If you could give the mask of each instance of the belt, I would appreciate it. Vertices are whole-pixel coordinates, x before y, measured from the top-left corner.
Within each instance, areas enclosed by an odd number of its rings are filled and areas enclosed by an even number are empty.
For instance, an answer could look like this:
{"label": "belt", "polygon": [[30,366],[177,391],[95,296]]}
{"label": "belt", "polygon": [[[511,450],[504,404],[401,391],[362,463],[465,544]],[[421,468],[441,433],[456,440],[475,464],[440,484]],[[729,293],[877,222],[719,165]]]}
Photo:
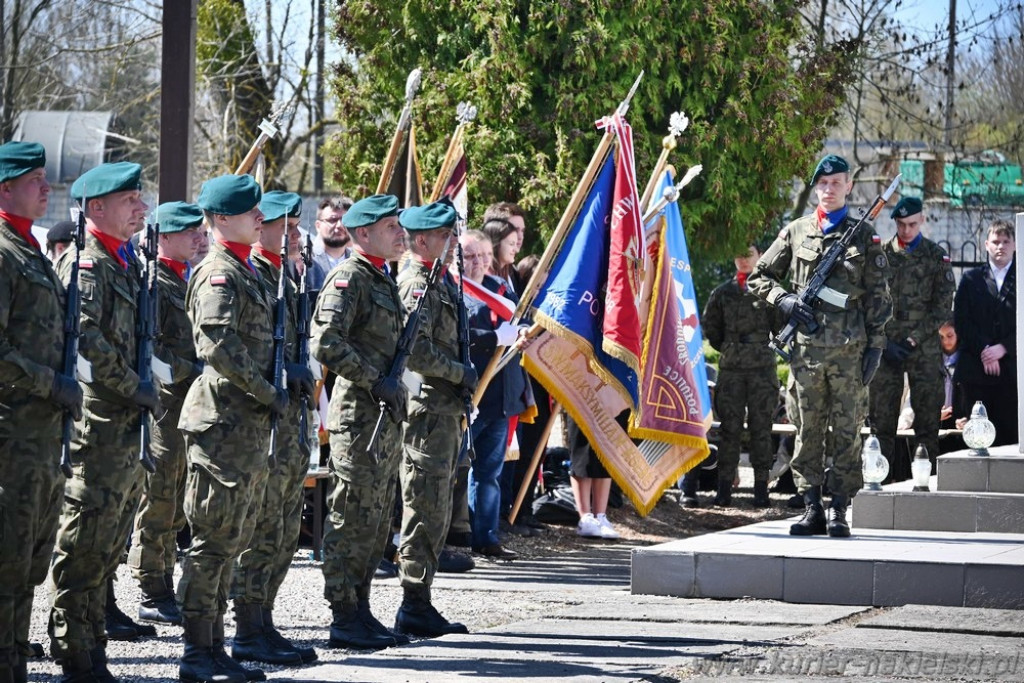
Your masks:
{"label": "belt", "polygon": [[894,314],[894,318],[899,321],[919,321],[925,319],[927,315],[923,312],[917,311],[900,311]]}

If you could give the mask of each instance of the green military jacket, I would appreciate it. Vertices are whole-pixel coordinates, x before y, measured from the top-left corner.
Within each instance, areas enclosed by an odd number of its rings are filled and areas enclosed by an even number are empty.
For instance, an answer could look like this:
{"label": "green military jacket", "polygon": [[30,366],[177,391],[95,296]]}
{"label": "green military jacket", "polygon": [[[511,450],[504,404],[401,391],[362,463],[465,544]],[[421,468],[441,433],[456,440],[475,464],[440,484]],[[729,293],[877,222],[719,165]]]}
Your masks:
{"label": "green military jacket", "polygon": [[[834,269],[825,285],[850,297],[843,309],[818,301],[815,306],[815,317],[819,327],[815,334],[807,334],[802,325],[798,329],[795,342],[800,345],[831,347],[855,343],[866,347],[881,348],[885,346],[885,325],[890,316],[892,308],[887,285],[889,266],[878,237],[867,222],[859,228],[840,265]],[[774,305],[786,294],[791,292],[782,284],[788,276],[792,286],[792,293],[800,293],[809,281],[821,258],[833,242],[839,239],[853,218],[849,216],[825,236],[818,226],[816,215],[812,213],[789,223],[760,258],[748,281],[748,288],[758,296]]]}
{"label": "green military jacket", "polygon": [[388,275],[372,265],[366,257],[356,251],[327,275],[318,299],[312,323],[311,354],[338,376],[331,396],[327,421],[328,430],[338,430],[343,426],[364,422],[368,414],[376,413],[378,408],[370,393],[370,389],[380,376],[389,372],[403,327],[406,311],[395,284]]}
{"label": "green military jacket", "polygon": [[[458,323],[458,288],[448,274],[440,278],[436,286],[425,295],[421,312],[419,333],[408,363],[408,368],[422,377],[423,382],[419,396],[413,396],[411,412],[429,411],[433,413],[456,415],[465,410],[458,384],[464,376],[464,367],[459,360]],[[425,290],[430,269],[414,257],[400,273],[397,282],[403,303],[412,312]]]}
{"label": "green military jacket", "polygon": [[63,325],[65,289],[47,258],[35,247],[26,241],[7,223],[0,219],[0,393],[0,440],[13,435],[34,432],[41,438],[59,439],[62,412],[48,400],[54,375],[62,371],[64,335]]}
{"label": "green military jacket", "polygon": [[[270,414],[269,405],[274,401],[276,391],[271,381],[273,357],[273,322],[272,303],[259,276],[225,246],[215,242],[207,256],[190,278],[186,299],[198,359],[204,362],[204,373],[189,387],[178,426],[186,432],[201,432],[218,423],[238,424],[239,428],[269,429]],[[236,466],[248,469],[266,465],[266,453],[218,454],[224,459],[233,459]]]}
{"label": "green military jacket", "polygon": [[949,258],[944,250],[931,240],[923,237],[917,247],[909,253],[899,246],[898,237],[894,237],[882,246],[890,266],[889,289],[893,306],[892,317],[885,328],[888,339],[894,341],[903,341],[910,337],[919,345],[936,351],[939,347],[938,328],[951,314],[955,282]]}
{"label": "green military jacket", "polygon": [[161,385],[161,401],[167,410],[179,410],[189,387],[195,363],[197,359],[193,339],[192,326],[187,313],[186,304],[187,282],[169,266],[158,260],[157,273],[159,323],[154,348],[154,354],[171,367],[173,384]]}
{"label": "green military jacket", "polygon": [[733,279],[715,288],[710,295],[701,319],[701,324],[704,335],[713,348],[720,352],[719,366],[720,370],[752,370],[775,367],[775,354],[769,349],[768,344],[773,325],[773,310],[767,303],[749,291],[741,288],[737,280]]}
{"label": "green military jacket", "polygon": [[[80,355],[91,364],[92,382],[82,386],[86,399],[93,398],[120,408],[114,412],[124,416],[123,408],[138,409],[132,398],[138,388],[139,378],[137,371],[137,300],[141,281],[137,264],[131,262],[124,267],[88,229],[80,260],[79,280],[81,293],[80,336],[79,347]],[[66,286],[70,278],[74,260],[73,250],[68,249],[58,259],[56,269]],[[99,407],[93,402],[89,409],[95,411]]]}

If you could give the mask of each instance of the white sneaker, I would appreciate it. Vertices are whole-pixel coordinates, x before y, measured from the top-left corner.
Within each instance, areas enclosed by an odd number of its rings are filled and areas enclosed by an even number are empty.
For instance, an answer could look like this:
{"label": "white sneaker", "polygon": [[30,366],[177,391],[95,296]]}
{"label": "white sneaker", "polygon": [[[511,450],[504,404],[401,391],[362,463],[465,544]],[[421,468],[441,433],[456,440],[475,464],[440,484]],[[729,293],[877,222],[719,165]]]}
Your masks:
{"label": "white sneaker", "polygon": [[602,538],[602,530],[598,521],[592,513],[587,513],[581,517],[577,527],[577,535],[589,538]]}
{"label": "white sneaker", "polygon": [[621,536],[614,528],[610,521],[607,518],[605,514],[599,514],[595,518],[599,528],[600,537],[604,539],[617,539]]}

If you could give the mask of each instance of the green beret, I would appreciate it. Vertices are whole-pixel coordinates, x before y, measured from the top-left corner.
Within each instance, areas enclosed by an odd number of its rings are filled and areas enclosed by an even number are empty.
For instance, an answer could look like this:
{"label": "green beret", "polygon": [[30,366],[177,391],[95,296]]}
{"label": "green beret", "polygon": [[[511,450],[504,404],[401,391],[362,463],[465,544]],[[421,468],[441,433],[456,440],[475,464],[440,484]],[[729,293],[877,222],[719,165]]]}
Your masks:
{"label": "green beret", "polygon": [[177,233],[202,224],[204,217],[202,211],[197,205],[181,201],[173,201],[161,204],[157,209],[156,218],[159,223],[161,234]]}
{"label": "green beret", "polygon": [[456,209],[448,198],[446,197],[423,206],[407,208],[399,213],[399,222],[402,227],[411,232],[427,231],[454,225],[458,217]]}
{"label": "green beret", "polygon": [[384,218],[397,215],[398,211],[398,198],[393,195],[374,195],[355,202],[342,217],[342,225],[348,230],[371,225]]}
{"label": "green beret", "polygon": [[249,175],[232,175],[228,174],[213,178],[204,182],[196,201],[202,210],[217,214],[230,216],[242,214],[248,212],[259,204],[262,194],[261,188],[253,176]]}
{"label": "green beret", "polygon": [[837,155],[830,154],[822,158],[817,165],[811,180],[812,185],[816,184],[820,177],[841,173],[848,173],[850,169],[846,160]]}
{"label": "green beret", "polygon": [[140,164],[129,162],[104,163],[82,174],[72,185],[70,192],[73,199],[78,200],[84,197],[88,199],[101,197],[112,193],[124,191],[136,191],[141,189],[141,176],[142,168]]}
{"label": "green beret", "polygon": [[260,203],[260,210],[264,215],[264,222],[271,222],[286,216],[291,217],[297,217],[301,215],[302,207],[302,198],[297,194],[292,192],[278,191],[272,191],[264,194]]}
{"label": "green beret", "polygon": [[8,142],[0,146],[0,182],[6,182],[19,177],[35,169],[45,167],[45,149],[41,144],[32,142]]}
{"label": "green beret", "polygon": [[914,197],[902,197],[891,212],[890,217],[894,219],[901,218],[905,218],[918,213],[921,213],[923,208],[922,199]]}

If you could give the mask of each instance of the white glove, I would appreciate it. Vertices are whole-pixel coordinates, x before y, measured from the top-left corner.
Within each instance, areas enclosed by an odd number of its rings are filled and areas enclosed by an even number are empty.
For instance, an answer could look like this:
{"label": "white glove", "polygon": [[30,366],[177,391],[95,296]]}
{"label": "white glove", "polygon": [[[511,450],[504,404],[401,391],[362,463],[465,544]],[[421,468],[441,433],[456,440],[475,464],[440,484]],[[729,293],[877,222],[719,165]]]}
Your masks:
{"label": "white glove", "polygon": [[474,406],[471,413],[470,418],[470,424],[474,423],[479,414],[479,409],[475,406]]}
{"label": "white glove", "polygon": [[504,320],[495,331],[498,346],[508,347],[513,345],[518,338],[519,330],[518,326],[512,324]]}

